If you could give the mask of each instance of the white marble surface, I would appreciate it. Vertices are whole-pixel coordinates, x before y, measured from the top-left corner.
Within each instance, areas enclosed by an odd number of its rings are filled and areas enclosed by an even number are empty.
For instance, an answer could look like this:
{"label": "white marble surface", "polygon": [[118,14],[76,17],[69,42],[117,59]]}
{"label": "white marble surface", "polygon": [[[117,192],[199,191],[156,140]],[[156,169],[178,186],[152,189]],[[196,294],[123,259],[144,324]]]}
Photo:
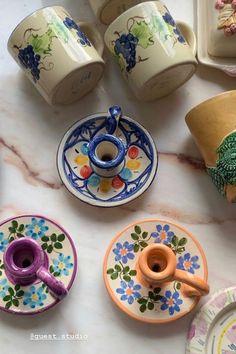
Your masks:
{"label": "white marble surface", "polygon": [[[200,66],[195,76],[183,87],[170,96],[154,103],[145,104],[137,101],[128,89],[117,68],[106,52],[107,65],[105,76],[95,90],[81,101],[68,107],[51,107],[47,105],[24,76],[7,52],[6,43],[11,31],[22,18],[37,8],[56,3],[49,0],[1,0],[0,29],[0,171],[0,219],[24,213],[40,213],[57,220],[72,234],[78,250],[79,267],[75,284],[68,298],[54,309],[37,317],[16,317],[0,312],[0,350],[2,354],[11,353],[69,353],[95,354],[93,353],[116,354],[126,352],[156,354],[183,354],[184,350],[187,330],[194,313],[179,321],[162,327],[138,323],[121,313],[111,302],[104,287],[102,277],[102,268],[103,256],[111,238],[121,229],[131,222],[143,218],[165,218],[180,223],[193,232],[202,244],[208,259],[210,284],[212,293],[219,288],[234,284],[236,268],[235,257],[235,245],[236,205],[230,205],[219,195],[204,171],[202,161],[185,124],[184,118],[189,109],[204,99],[221,92],[236,88],[236,80],[228,77],[216,70]],[[65,131],[72,123],[88,114],[106,110],[110,104],[121,104],[124,112],[144,124],[154,137],[160,153],[160,161],[159,172],[153,185],[140,199],[120,208],[107,210],[90,207],[76,200],[61,184],[56,170],[55,155],[59,141]],[[193,0],[165,0],[175,17],[194,25],[195,4]],[[88,335],[87,341],[37,342],[30,341],[30,333],[40,334],[45,333],[54,334],[79,333]],[[94,20],[87,0],[65,0],[57,2],[63,5],[77,18],[83,20]]]}

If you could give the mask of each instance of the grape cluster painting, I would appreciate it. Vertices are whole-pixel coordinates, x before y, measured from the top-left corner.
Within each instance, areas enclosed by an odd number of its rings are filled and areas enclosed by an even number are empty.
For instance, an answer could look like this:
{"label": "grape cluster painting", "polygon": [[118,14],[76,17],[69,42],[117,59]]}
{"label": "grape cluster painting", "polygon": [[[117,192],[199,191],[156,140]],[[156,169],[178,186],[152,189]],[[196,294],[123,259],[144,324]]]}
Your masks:
{"label": "grape cluster painting", "polygon": [[47,24],[46,32],[39,28],[30,28],[26,29],[22,43],[14,46],[18,51],[18,59],[21,65],[31,76],[35,84],[40,79],[42,70],[49,71],[54,68],[54,64],[52,60],[46,60],[47,58],[52,56],[53,39],[60,39],[63,43],[68,43],[70,39],[70,32],[75,37],[79,44],[91,47],[91,44],[86,35],[81,30],[78,24],[77,24],[67,16],[63,19],[62,23],[60,18],[53,16]]}
{"label": "grape cluster painting", "polygon": [[35,55],[34,49],[32,45],[28,45],[28,46],[24,48],[19,50],[19,54],[18,57],[23,66],[27,69],[30,69],[30,71],[32,75],[34,81],[36,82],[40,77],[39,62],[40,64],[40,55],[36,54]]}
{"label": "grape cluster painting", "polygon": [[163,15],[152,15],[150,20],[137,16],[130,18],[127,22],[126,29],[114,33],[116,38],[112,41],[114,56],[122,71],[129,75],[137,64],[149,60],[149,53],[144,51],[149,47],[161,42],[163,48],[169,56],[175,56],[175,45],[178,43],[185,46],[187,44],[180,30],[177,26],[174,20],[165,6]]}

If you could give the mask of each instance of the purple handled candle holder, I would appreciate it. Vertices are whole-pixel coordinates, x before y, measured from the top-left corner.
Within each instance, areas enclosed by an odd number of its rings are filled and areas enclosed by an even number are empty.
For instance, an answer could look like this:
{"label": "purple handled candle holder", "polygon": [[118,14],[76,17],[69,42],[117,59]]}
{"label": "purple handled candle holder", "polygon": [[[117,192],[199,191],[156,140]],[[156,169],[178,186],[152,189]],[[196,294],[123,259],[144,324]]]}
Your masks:
{"label": "purple handled candle holder", "polygon": [[64,284],[51,274],[48,269],[48,261],[46,253],[42,249],[38,243],[32,239],[23,237],[12,242],[7,247],[3,257],[5,270],[7,276],[11,281],[12,283],[22,285],[28,285],[32,284],[38,280],[43,281],[46,285],[51,293],[57,298],[61,299],[66,296],[68,292]]}
{"label": "purple handled candle holder", "polygon": [[40,215],[26,215],[24,216],[18,216],[5,221],[0,224],[0,309],[11,313],[25,315],[40,313],[49,309],[58,303],[66,296],[74,281],[77,269],[77,256],[74,244],[71,238],[63,228],[53,221]]}

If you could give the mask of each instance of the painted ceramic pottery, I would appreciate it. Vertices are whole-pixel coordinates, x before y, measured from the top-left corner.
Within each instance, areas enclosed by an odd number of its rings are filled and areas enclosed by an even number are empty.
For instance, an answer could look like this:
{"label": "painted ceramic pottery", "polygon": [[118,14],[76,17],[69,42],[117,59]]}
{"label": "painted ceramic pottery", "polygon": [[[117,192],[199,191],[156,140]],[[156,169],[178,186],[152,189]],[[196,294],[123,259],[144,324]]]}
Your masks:
{"label": "painted ceramic pottery", "polygon": [[198,50],[197,50],[199,62],[203,64],[223,71],[228,75],[234,77],[236,76],[236,46],[235,42],[236,20],[235,0],[211,0],[207,1],[203,0],[197,0],[197,24]]}
{"label": "painted ceramic pottery", "polygon": [[176,22],[165,5],[160,1],[147,1],[141,2],[137,5],[130,8],[124,12],[111,23],[105,33],[104,38],[105,43],[119,66],[124,78],[138,99],[145,101],[151,101],[165,96],[169,94],[189,80],[196,70],[197,66],[196,55],[196,40],[194,32],[186,23],[180,22]]}
{"label": "painted ceramic pottery", "polygon": [[129,117],[123,116],[120,107],[114,106],[109,109],[109,113],[102,113],[89,116],[79,121],[67,131],[60,144],[57,159],[58,170],[63,183],[69,191],[82,201],[95,206],[110,207],[121,205],[131,201],[141,195],[151,184],[156,174],[158,162],[156,147],[150,134],[138,123]]}
{"label": "painted ceramic pottery", "polygon": [[61,6],[43,7],[22,20],[14,30],[11,35],[8,42],[8,49],[10,54],[24,71],[26,75],[40,93],[46,100],[49,104],[69,104],[84,96],[94,88],[103,75],[104,67],[104,62],[102,56],[104,47],[103,40],[99,32],[94,25],[83,22],[76,23],[68,12]]}
{"label": "painted ceramic pottery", "polygon": [[186,353],[191,354],[232,354],[236,352],[236,287],[233,287],[221,290],[214,295],[208,303],[204,305],[193,321],[189,332]]}
{"label": "painted ceramic pottery", "polygon": [[235,101],[236,95],[236,91],[229,91],[211,98],[201,103],[192,109],[186,116],[186,122],[199,149],[205,161],[207,171],[220,193],[227,198],[228,202],[236,203],[236,132],[235,127],[236,121],[235,112],[236,106]]}
{"label": "painted ceramic pottery", "polygon": [[41,216],[35,215],[26,215],[9,219],[0,225],[0,309],[11,313],[24,315],[40,313],[52,307],[56,304],[65,296],[72,285],[76,274],[77,266],[77,258],[75,248],[71,239],[65,230],[53,221]]}
{"label": "painted ceramic pottery", "polygon": [[[202,249],[197,240],[186,230],[179,226],[166,221],[156,220],[144,220],[131,225],[119,233],[112,241],[105,256],[104,263],[104,279],[107,290],[112,299],[121,310],[130,316],[138,320],[151,323],[164,323],[176,320],[187,314],[194,309],[200,298],[200,294],[196,289],[200,289],[201,294],[206,294],[209,290],[207,283],[206,283],[208,275],[206,259]],[[174,261],[169,261],[165,253],[174,258]],[[155,258],[158,254],[157,264]],[[172,276],[168,273],[173,271]],[[163,276],[166,280],[161,280]],[[179,280],[183,279],[184,283]],[[194,288],[189,286],[191,284]]]}

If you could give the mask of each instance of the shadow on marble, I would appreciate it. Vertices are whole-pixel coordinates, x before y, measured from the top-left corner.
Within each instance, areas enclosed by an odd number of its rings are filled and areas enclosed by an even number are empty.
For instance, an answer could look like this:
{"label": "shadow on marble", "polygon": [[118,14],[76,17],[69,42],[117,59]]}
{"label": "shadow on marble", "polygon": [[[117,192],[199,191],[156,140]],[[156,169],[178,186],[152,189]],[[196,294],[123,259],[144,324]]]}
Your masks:
{"label": "shadow on marble", "polygon": [[[4,324],[5,326],[9,326],[11,328],[19,328],[19,327],[24,330],[32,330],[32,331],[37,328],[44,328],[45,323],[47,323],[47,325],[54,324],[61,320],[61,318],[60,303],[53,308],[36,316],[30,316],[32,315],[25,316],[17,315],[6,313],[2,311],[0,313],[0,320],[5,323]],[[64,299],[64,305],[68,299]]]}
{"label": "shadow on marble", "polygon": [[[181,113],[180,114],[182,105],[185,101],[189,91],[184,86],[171,94],[172,102],[171,106],[168,104],[170,96],[161,99],[153,102],[141,102],[137,100],[129,88],[127,84],[123,79],[118,67],[111,59],[108,59],[104,76],[97,87],[87,95],[80,100],[70,105],[59,105],[51,106],[47,104],[21,70],[17,72],[19,89],[24,93],[28,106],[27,110],[39,112],[41,120],[46,122],[52,131],[58,131],[62,134],[73,124],[77,121],[91,114],[99,112],[106,112],[111,105],[117,104],[121,106],[124,114],[138,121],[153,135],[160,134],[162,130],[168,129],[174,119],[183,120]],[[117,94],[116,85],[121,86],[121,90]],[[128,104],[124,105],[125,100]],[[38,123],[40,126],[40,119]]]}
{"label": "shadow on marble", "polygon": [[116,321],[116,325],[122,327],[124,331],[127,331],[130,335],[137,336],[143,340],[148,339],[154,339],[158,340],[158,338],[171,338],[180,335],[187,338],[188,329],[196,311],[196,310],[182,318],[177,321],[160,325],[161,324],[151,324],[138,321],[130,317],[121,311],[112,303],[109,304],[110,321]]}
{"label": "shadow on marble", "polygon": [[184,154],[185,152],[187,156],[198,159],[200,163],[201,160],[203,164],[204,163],[200,152],[196,144],[191,135],[190,131],[188,129],[188,134],[187,138],[183,141],[182,149]]}
{"label": "shadow on marble", "polygon": [[[104,208],[92,206],[81,201],[74,196],[64,187],[62,192],[65,198],[67,207],[74,211],[78,210],[80,217],[91,222],[91,214],[92,216],[92,221],[104,224],[113,224],[121,221],[121,229],[127,225],[123,225],[124,213],[126,217],[132,215],[137,212],[141,210],[145,210],[145,206],[146,206],[150,197],[154,191],[155,186],[151,185],[149,189],[145,193],[129,203],[123,205],[118,207],[110,208]],[[155,179],[153,183],[157,183]]]}
{"label": "shadow on marble", "polygon": [[[96,102],[98,99],[99,93],[96,93],[97,88],[80,100],[73,104],[67,106],[57,105],[53,106],[49,105],[37,91],[32,84],[27,78],[24,73],[20,71],[18,74],[19,76],[19,89],[25,93],[25,97],[28,106],[27,110],[40,112],[40,117],[43,121],[47,123],[49,127],[52,131],[56,130],[65,132],[72,124],[81,119],[87,115],[95,113],[96,108],[93,108],[93,111],[88,112],[87,107],[91,107],[91,101]],[[40,119],[38,123],[40,126]]]}
{"label": "shadow on marble", "polygon": [[210,67],[200,64],[199,65],[196,74],[201,80],[211,82],[216,84],[222,87],[223,91],[226,91],[235,90],[235,78],[227,75],[222,71],[221,70]]}
{"label": "shadow on marble", "polygon": [[[130,116],[131,118],[135,119],[154,135],[170,127],[174,119],[183,119],[181,112],[183,103],[185,102],[188,94],[186,87],[183,86],[171,94],[161,99],[150,102],[142,102],[137,99],[121,75],[119,67],[112,60],[112,58],[109,58],[106,64],[106,68],[104,78],[104,82],[106,82],[106,94],[109,102],[117,104],[122,107],[124,115]],[[117,83],[120,88],[119,95],[114,88],[114,83]],[[170,96],[172,104],[169,104]],[[125,107],[124,102],[128,102]],[[112,78],[110,77],[112,72]]]}

